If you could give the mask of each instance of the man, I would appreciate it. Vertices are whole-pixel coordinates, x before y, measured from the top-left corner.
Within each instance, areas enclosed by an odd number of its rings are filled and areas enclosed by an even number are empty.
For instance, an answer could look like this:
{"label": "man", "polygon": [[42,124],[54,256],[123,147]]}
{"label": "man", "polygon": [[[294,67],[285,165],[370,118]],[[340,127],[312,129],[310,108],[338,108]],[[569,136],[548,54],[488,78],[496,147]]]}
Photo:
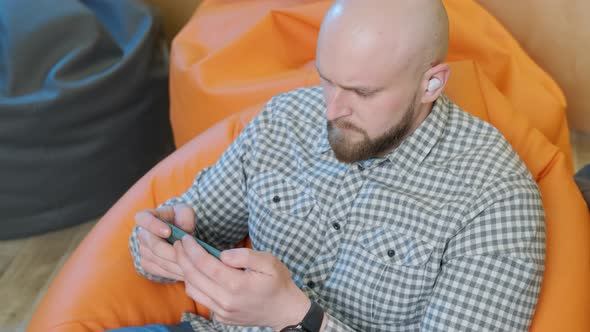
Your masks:
{"label": "man", "polygon": [[[439,0],[339,0],[329,9],[319,33],[316,66],[322,80],[322,87],[297,90],[274,97],[233,143],[215,165],[200,172],[187,192],[156,209],[138,213],[130,245],[137,271],[148,278],[160,282],[183,281],[188,296],[212,309],[211,321],[186,313],[180,325],[134,328],[139,331],[426,331],[482,330],[527,331],[539,294],[544,262],[544,217],[539,191],[529,172],[504,138],[492,126],[465,113],[441,93],[449,77],[449,66],[444,63],[448,45],[448,18]],[[249,236],[254,248],[225,250],[218,261],[188,236],[170,246],[165,240],[171,230],[157,218],[168,221],[222,250]]]}

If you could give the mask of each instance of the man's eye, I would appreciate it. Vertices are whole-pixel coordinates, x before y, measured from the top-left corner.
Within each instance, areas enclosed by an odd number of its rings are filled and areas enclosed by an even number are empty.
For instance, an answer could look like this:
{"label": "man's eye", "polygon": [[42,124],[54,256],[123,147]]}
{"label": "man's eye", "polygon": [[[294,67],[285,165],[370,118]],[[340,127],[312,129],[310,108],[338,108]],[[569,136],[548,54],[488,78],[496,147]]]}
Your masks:
{"label": "man's eye", "polygon": [[367,98],[372,96],[373,94],[372,92],[359,90],[355,90],[355,92],[359,97],[363,98]]}

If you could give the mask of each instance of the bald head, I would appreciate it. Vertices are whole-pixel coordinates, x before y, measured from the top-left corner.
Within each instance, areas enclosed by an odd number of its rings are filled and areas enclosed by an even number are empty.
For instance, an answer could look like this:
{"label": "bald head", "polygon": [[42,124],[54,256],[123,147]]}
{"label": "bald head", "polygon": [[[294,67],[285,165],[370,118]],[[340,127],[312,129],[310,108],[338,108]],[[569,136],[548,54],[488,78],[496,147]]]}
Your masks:
{"label": "bald head", "polygon": [[327,47],[338,52],[329,52],[336,56],[346,54],[350,61],[358,60],[367,64],[374,64],[377,70],[382,71],[389,68],[394,71],[412,68],[425,70],[429,67],[443,62],[447,54],[448,46],[448,20],[446,11],[440,0],[336,0],[326,15],[321,28],[318,43],[318,51],[322,53]]}
{"label": "bald head", "polygon": [[442,93],[450,74],[450,67],[445,62],[448,46],[448,19],[445,9],[440,0],[335,0],[325,17],[318,38],[316,66],[321,79],[326,107],[328,138],[336,157],[345,163],[384,155],[396,147],[424,121],[433,108],[434,103]]}

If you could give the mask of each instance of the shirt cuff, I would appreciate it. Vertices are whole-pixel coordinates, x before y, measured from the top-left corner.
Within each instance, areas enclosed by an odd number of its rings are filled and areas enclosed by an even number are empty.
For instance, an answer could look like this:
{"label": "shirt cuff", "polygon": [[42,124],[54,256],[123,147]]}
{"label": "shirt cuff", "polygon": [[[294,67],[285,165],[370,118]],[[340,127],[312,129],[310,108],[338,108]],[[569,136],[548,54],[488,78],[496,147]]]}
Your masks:
{"label": "shirt cuff", "polygon": [[327,313],[326,314],[325,318],[327,318],[326,326],[324,330],[324,332],[328,332],[355,331],[334,317]]}

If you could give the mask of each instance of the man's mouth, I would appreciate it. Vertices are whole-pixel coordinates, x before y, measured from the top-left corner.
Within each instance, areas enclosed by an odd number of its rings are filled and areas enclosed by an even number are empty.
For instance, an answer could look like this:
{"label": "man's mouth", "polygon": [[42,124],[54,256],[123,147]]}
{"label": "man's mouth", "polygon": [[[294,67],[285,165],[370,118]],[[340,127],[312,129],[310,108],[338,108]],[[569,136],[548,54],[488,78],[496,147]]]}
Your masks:
{"label": "man's mouth", "polygon": [[362,134],[363,132],[361,129],[351,123],[347,122],[343,122],[339,121],[340,122],[333,121],[332,124],[333,127],[343,132],[357,132]]}

